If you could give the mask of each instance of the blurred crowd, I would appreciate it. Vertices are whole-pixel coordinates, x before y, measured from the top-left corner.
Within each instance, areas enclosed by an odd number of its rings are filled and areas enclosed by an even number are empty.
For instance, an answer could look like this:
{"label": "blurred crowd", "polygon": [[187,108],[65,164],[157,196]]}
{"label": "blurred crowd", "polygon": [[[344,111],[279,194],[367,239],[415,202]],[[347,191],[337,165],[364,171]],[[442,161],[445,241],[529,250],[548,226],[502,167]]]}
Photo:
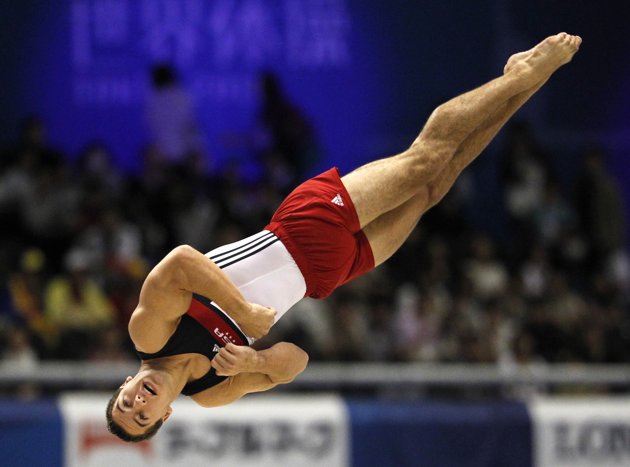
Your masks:
{"label": "blurred crowd", "polygon": [[[328,301],[303,300],[273,328],[271,338],[291,341],[305,348],[313,361],[396,361],[493,363],[507,368],[543,362],[630,363],[630,269],[626,247],[626,208],[617,182],[606,166],[605,152],[594,146],[574,156],[578,171],[569,181],[553,168],[553,159],[526,124],[516,123],[507,128],[500,147],[500,184],[502,196],[491,209],[504,214],[510,238],[499,238],[469,222],[467,193],[458,183],[446,199],[425,216],[402,249],[387,264],[338,290]],[[34,116],[24,121],[17,141],[3,150],[0,165],[0,367],[30,368],[43,360],[133,361],[135,356],[125,328],[147,273],[173,246],[186,243],[204,252],[262,229],[283,197],[304,177],[312,155],[312,134],[305,119],[280,100],[260,114],[267,133],[264,144],[252,145],[251,156],[259,169],[254,177],[237,164],[226,164],[220,169],[208,170],[202,152],[193,150],[179,158],[165,157],[159,145],[149,145],[142,155],[142,170],[131,175],[118,170],[105,143],[92,143],[76,156],[62,153],[47,143],[45,123]]]}

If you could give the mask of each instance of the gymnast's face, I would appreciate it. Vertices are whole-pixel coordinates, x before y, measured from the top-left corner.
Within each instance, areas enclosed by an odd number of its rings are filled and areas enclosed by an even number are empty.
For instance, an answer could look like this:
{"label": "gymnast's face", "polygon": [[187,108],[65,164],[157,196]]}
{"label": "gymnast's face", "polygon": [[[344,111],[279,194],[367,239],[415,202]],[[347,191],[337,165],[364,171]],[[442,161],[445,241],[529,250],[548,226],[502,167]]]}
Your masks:
{"label": "gymnast's face", "polygon": [[166,420],[172,412],[168,391],[154,378],[148,377],[142,372],[133,377],[129,376],[121,387],[122,389],[112,409],[112,419],[124,428],[131,435],[143,434],[148,428],[156,423],[159,419]]}

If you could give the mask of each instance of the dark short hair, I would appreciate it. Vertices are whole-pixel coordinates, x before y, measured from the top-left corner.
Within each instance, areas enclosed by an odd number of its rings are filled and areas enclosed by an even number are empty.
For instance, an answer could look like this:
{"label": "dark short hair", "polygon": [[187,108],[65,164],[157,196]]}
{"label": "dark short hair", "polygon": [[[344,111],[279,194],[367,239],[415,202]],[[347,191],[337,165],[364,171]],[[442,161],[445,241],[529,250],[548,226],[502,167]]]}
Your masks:
{"label": "dark short hair", "polygon": [[115,435],[124,441],[129,442],[140,442],[152,438],[163,424],[163,420],[159,419],[156,423],[149,427],[144,433],[137,435],[132,435],[127,432],[117,423],[113,420],[112,415],[113,407],[122,389],[120,387],[113,395],[108,404],[106,410],[107,427],[110,433]]}

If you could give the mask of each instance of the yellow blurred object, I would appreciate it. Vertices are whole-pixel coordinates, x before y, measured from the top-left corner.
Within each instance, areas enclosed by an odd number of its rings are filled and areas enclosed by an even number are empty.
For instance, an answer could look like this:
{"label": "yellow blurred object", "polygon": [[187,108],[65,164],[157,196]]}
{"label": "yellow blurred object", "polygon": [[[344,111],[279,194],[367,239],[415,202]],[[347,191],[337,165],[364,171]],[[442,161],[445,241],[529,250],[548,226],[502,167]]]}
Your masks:
{"label": "yellow blurred object", "polygon": [[143,279],[148,273],[149,269],[148,265],[146,261],[140,258],[136,258],[128,262],[127,266],[127,270],[130,276],[135,279]]}
{"label": "yellow blurred object", "polygon": [[35,248],[30,248],[23,253],[21,259],[21,267],[24,272],[32,273],[41,271],[45,263],[45,256],[43,252],[39,249]]}

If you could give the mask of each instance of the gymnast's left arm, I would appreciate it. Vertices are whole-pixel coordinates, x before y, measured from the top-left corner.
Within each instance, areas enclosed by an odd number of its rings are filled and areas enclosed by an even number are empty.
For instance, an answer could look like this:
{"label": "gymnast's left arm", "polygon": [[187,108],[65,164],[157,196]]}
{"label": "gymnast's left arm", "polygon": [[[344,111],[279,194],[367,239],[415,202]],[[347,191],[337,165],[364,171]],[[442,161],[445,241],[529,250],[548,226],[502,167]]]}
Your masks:
{"label": "gymnast's left arm", "polygon": [[229,376],[226,380],[197,394],[192,396],[193,400],[203,407],[213,407],[225,405],[234,402],[249,393],[266,391],[280,384],[289,383],[306,368],[308,361],[308,355],[301,348],[286,342],[280,342],[267,349],[257,351],[250,347],[226,344],[212,360],[212,365],[218,375]]}

